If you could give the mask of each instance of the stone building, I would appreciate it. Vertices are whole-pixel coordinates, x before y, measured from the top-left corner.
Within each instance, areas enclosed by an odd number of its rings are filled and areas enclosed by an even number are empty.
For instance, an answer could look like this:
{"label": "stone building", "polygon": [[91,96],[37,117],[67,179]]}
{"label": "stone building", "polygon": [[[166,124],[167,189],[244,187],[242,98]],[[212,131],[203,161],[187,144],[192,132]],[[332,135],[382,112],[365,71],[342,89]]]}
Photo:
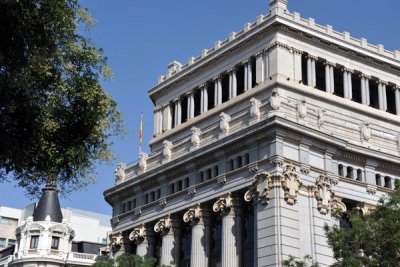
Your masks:
{"label": "stone building", "polygon": [[[5,249],[0,249],[0,267],[23,267],[50,266],[55,267],[60,266],[92,266],[101,249],[104,250],[107,242],[99,242],[107,238],[108,231],[103,222],[107,216],[74,209],[61,209],[56,189],[53,187],[45,187],[43,191],[42,195],[37,205],[31,205],[24,209],[20,210],[14,209],[14,217],[20,218],[20,220],[16,219],[13,229],[13,235],[14,241],[12,245]],[[6,214],[8,219],[11,216]]]}
{"label": "stone building", "polygon": [[312,19],[302,19],[299,13],[287,11],[287,0],[270,0],[270,11],[239,31],[230,34],[226,40],[216,42],[213,48],[203,50],[200,55],[183,64],[176,62],[169,63],[167,74],[160,77],[156,86],[149,90],[149,95],[154,104],[154,138],[150,141],[151,154],[141,153],[139,161],[131,165],[119,164],[116,173],[116,185],[104,192],[106,201],[113,207],[113,252],[115,256],[124,253],[135,253],[144,257],[155,256],[160,264],[171,264],[177,266],[280,266],[283,259],[290,255],[301,257],[308,254],[323,267],[333,263],[332,251],[327,245],[323,226],[338,223],[332,216],[332,210],[348,211],[355,208],[365,213],[382,196],[394,188],[394,180],[398,179],[400,147],[400,51],[388,51],[381,45],[370,45],[366,39],[355,39],[348,33],[337,32],[330,26],[319,25]]}

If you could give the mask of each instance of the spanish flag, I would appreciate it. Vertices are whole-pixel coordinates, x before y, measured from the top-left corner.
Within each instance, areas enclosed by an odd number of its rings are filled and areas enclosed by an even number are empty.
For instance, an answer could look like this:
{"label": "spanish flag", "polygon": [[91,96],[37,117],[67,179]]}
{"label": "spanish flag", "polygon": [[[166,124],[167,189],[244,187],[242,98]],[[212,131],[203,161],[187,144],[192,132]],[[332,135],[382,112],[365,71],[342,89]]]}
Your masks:
{"label": "spanish flag", "polygon": [[142,143],[143,133],[143,113],[141,113],[140,124],[139,134],[139,138],[140,152],[141,152]]}

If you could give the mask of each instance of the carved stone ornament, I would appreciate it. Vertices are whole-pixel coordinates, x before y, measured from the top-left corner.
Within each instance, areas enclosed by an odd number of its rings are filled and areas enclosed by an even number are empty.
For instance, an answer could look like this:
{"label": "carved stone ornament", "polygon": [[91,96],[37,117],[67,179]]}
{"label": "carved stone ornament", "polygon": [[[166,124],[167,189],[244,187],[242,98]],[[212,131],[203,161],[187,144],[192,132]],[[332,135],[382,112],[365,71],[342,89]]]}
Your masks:
{"label": "carved stone ornament", "polygon": [[375,195],[377,190],[377,186],[375,185],[367,184],[366,188],[366,192],[371,195]]}
{"label": "carved stone ornament", "polygon": [[118,247],[122,246],[123,244],[123,236],[121,232],[116,232],[118,233],[113,233],[110,235],[111,245],[111,246]]}
{"label": "carved stone ornament", "polygon": [[125,175],[126,164],[124,163],[118,163],[117,167],[114,172],[115,176],[115,179],[116,183],[120,183],[124,181],[125,179],[126,173]]}
{"label": "carved stone ornament", "polygon": [[246,202],[255,201],[253,202],[258,202],[262,204],[267,205],[270,198],[270,191],[269,184],[270,174],[266,172],[262,172],[257,174],[256,175],[253,182],[248,191],[245,192],[244,198]]}
{"label": "carved stone ornament", "polygon": [[258,121],[260,118],[261,114],[260,110],[261,106],[261,101],[253,97],[250,101],[251,105],[250,110],[250,115],[252,118],[256,118]]}
{"label": "carved stone ornament", "polygon": [[145,172],[147,169],[147,164],[148,154],[146,153],[141,152],[139,155],[139,170],[140,168],[141,172]]}
{"label": "carved stone ornament", "polygon": [[190,197],[194,197],[195,196],[197,192],[196,187],[195,188],[194,186],[189,188],[188,187],[187,192]]}
{"label": "carved stone ornament", "polygon": [[229,123],[231,121],[231,117],[229,115],[222,112],[220,115],[221,120],[220,123],[220,130],[224,133],[229,133],[230,128]]}
{"label": "carved stone ornament", "polygon": [[213,211],[216,212],[220,212],[220,213],[224,212],[228,210],[232,207],[232,198],[230,194],[229,194],[224,197],[219,198],[214,204],[213,207]]}
{"label": "carved stone ornament", "polygon": [[129,235],[129,240],[134,241],[136,243],[138,243],[142,241],[145,237],[145,227],[146,226],[142,225],[139,227],[134,229]]}
{"label": "carved stone ornament", "polygon": [[398,134],[396,138],[397,148],[400,153],[400,134]]}
{"label": "carved stone ornament", "polygon": [[307,114],[307,108],[305,99],[298,101],[297,106],[297,113],[299,118],[305,118]]}
{"label": "carved stone ornament", "polygon": [[296,169],[292,164],[287,164],[284,169],[283,174],[282,186],[284,190],[284,197],[287,203],[291,205],[293,205],[297,200],[297,195],[301,185],[302,184],[298,176]]}
{"label": "carved stone ornament", "polygon": [[318,109],[317,114],[317,122],[319,127],[322,127],[324,125],[325,121],[324,115],[326,111],[323,109]]}
{"label": "carved stone ornament", "polygon": [[200,206],[198,205],[194,208],[192,208],[185,212],[183,216],[183,221],[186,222],[195,222],[199,220],[200,218]]}
{"label": "carved stone ornament", "polygon": [[163,157],[168,160],[170,160],[172,155],[172,149],[173,145],[172,142],[171,142],[167,140],[166,139],[163,143]]}
{"label": "carved stone ornament", "polygon": [[217,183],[221,186],[225,185],[227,181],[226,176],[224,175],[217,177]]}
{"label": "carved stone ornament", "polygon": [[112,226],[116,226],[119,222],[119,218],[117,215],[115,218],[114,216],[111,220],[111,222]]}
{"label": "carved stone ornament", "polygon": [[154,231],[158,233],[159,232],[165,232],[172,228],[172,225],[170,216],[168,216],[164,218],[159,220],[154,226]]}
{"label": "carved stone ornament", "polygon": [[318,206],[318,210],[319,210],[321,214],[328,214],[330,210],[331,204],[332,194],[333,196],[331,189],[332,185],[332,181],[331,180],[326,174],[322,174],[317,178],[316,183],[315,196],[317,200]]}
{"label": "carved stone ornament", "polygon": [[272,109],[274,110],[278,110],[281,104],[281,99],[279,93],[277,89],[273,89],[272,92],[272,94],[270,98],[270,104]]}
{"label": "carved stone ornament", "polygon": [[346,205],[342,202],[340,198],[336,197],[333,197],[331,203],[331,210],[333,211],[346,212],[347,210],[347,209]]}
{"label": "carved stone ornament", "polygon": [[360,126],[360,130],[361,138],[362,141],[369,141],[369,140],[371,137],[371,128],[369,127],[369,123],[366,122]]}
{"label": "carved stone ornament", "polygon": [[200,138],[201,130],[199,128],[193,127],[191,129],[192,133],[191,138],[191,142],[193,147],[198,148],[200,145]]}

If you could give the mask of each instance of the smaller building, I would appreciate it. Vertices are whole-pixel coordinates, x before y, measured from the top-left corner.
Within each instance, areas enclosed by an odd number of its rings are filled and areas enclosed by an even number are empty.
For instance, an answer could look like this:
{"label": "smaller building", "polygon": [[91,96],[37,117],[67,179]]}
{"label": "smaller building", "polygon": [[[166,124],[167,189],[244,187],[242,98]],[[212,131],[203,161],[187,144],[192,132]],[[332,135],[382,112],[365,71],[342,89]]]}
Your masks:
{"label": "smaller building", "polygon": [[16,240],[15,235],[15,231],[19,221],[21,214],[21,210],[7,207],[0,206],[0,250],[2,250],[6,248],[14,245]]}
{"label": "smaller building", "polygon": [[[107,241],[107,237],[111,229],[109,221],[110,216],[105,215],[92,212],[68,208],[66,209],[61,209],[56,188],[49,186],[44,189],[41,197],[37,205],[31,205],[22,210],[12,209],[14,212],[13,217],[2,216],[2,217],[12,219],[14,224],[7,227],[8,235],[6,240],[14,240],[14,242],[7,241],[8,247],[0,250],[0,267],[5,267],[66,266],[91,266],[98,255],[106,249]],[[9,212],[10,210],[2,209]],[[6,215],[10,213],[4,212]]]}

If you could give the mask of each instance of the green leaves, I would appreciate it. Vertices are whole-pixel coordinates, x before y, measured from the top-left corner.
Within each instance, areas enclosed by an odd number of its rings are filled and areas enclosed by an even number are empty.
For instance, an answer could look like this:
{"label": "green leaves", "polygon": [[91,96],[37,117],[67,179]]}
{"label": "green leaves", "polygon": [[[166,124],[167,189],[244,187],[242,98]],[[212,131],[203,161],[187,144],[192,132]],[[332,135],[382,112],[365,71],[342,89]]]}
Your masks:
{"label": "green leaves", "polygon": [[148,259],[144,259],[141,257],[137,255],[125,254],[121,254],[116,260],[112,259],[106,259],[106,260],[99,257],[97,258],[95,263],[92,267],[111,267],[115,266],[122,267],[153,267],[156,262],[155,258]]}
{"label": "green leaves", "polygon": [[400,244],[400,189],[396,189],[395,191],[389,194],[387,198],[381,199],[376,208],[366,214],[362,214],[357,211],[352,211],[347,214],[347,219],[351,226],[349,229],[344,229],[337,226],[329,227],[325,227],[329,245],[333,248],[334,256],[337,261],[333,266],[367,266],[371,267],[386,266],[400,266],[400,256],[399,252]]}
{"label": "green leaves", "polygon": [[25,188],[28,194],[34,195],[39,193],[39,189],[49,181],[55,181],[63,195],[94,182],[91,176],[96,159],[109,161],[112,157],[108,140],[110,136],[121,135],[123,131],[120,116],[115,102],[104,90],[100,80],[108,80],[113,75],[101,50],[78,32],[78,26],[91,26],[94,22],[87,10],[81,8],[76,0],[59,1],[49,0],[29,0],[25,1],[0,1],[0,35],[2,39],[0,45],[0,179],[15,179],[21,187]]}

